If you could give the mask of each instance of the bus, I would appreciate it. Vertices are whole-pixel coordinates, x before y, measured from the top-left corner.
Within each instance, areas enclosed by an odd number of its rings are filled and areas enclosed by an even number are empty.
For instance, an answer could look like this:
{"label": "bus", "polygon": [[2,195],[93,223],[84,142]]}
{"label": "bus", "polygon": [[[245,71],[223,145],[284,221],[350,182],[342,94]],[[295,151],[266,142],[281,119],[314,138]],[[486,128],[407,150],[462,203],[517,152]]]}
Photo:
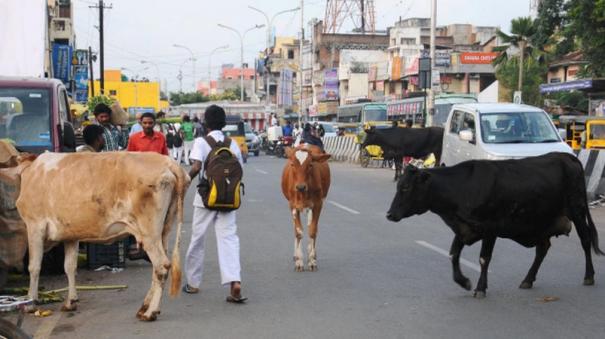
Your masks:
{"label": "bus", "polygon": [[[387,104],[387,114],[389,120],[404,121],[411,120],[414,125],[423,120],[425,99],[424,96],[417,96],[389,102]],[[432,117],[432,126],[443,127],[446,121],[451,108],[454,104],[473,103],[478,102],[475,94],[440,94],[435,96],[434,113]]]}
{"label": "bus", "polygon": [[363,126],[367,123],[372,122],[382,122],[387,121],[387,108],[385,103],[363,102],[365,103],[358,103],[340,106],[338,109],[337,120],[340,123],[357,123]]}

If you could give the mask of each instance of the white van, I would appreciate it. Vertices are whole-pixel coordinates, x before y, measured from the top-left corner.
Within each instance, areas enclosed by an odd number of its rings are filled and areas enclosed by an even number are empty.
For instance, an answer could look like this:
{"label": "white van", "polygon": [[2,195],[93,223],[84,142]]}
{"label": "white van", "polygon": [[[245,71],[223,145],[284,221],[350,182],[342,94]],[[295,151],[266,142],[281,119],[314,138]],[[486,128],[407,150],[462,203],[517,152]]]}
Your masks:
{"label": "white van", "polygon": [[552,152],[563,152],[573,154],[572,150],[561,138],[551,119],[545,111],[532,106],[505,103],[501,104],[467,104],[453,105],[444,128],[443,147],[441,164],[451,166],[467,160],[476,159],[500,160],[522,158],[532,156],[537,156]]}

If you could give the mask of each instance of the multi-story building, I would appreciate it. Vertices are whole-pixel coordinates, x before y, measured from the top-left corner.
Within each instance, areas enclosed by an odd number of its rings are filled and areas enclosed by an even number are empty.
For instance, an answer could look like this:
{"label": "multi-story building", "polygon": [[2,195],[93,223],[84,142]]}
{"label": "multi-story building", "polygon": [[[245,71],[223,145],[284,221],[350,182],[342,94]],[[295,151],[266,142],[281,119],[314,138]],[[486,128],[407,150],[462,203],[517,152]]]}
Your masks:
{"label": "multi-story building", "polygon": [[[225,90],[232,89],[239,89],[241,84],[240,79],[242,72],[242,68],[235,67],[231,64],[226,64],[222,66],[220,77],[217,82],[216,91],[217,94],[221,94],[225,92]],[[258,77],[254,68],[250,68],[244,63],[243,74],[245,96],[244,101],[250,100],[255,96],[256,82]]]}
{"label": "multi-story building", "polygon": [[[341,90],[339,69],[342,55],[351,55],[352,51],[385,51],[389,45],[389,38],[386,32],[378,32],[374,34],[353,33],[339,34],[323,33],[323,21],[315,21],[313,25],[312,47],[313,55],[313,81],[312,85],[313,103],[309,110],[310,116],[321,120],[331,120],[335,118],[341,97],[340,88]],[[346,72],[352,75],[356,84],[362,76],[367,78],[368,70],[363,73]],[[342,75],[342,81],[350,79],[350,75]],[[347,90],[347,81],[343,85],[343,90]],[[346,92],[347,97],[352,92]],[[365,87],[367,92],[367,81]]]}
{"label": "multi-story building", "polygon": [[[436,28],[436,40],[435,69],[440,77],[433,79],[433,89],[437,91],[461,93],[479,93],[495,81],[494,69],[490,62],[497,56],[491,50],[497,43],[496,35],[497,27],[479,27],[468,24],[455,24]],[[384,92],[386,99],[395,99],[405,97],[411,92],[419,91],[418,65],[420,57],[429,57],[430,39],[430,18],[410,18],[396,22],[393,27],[389,28],[389,45],[388,52],[390,76],[384,85]]]}

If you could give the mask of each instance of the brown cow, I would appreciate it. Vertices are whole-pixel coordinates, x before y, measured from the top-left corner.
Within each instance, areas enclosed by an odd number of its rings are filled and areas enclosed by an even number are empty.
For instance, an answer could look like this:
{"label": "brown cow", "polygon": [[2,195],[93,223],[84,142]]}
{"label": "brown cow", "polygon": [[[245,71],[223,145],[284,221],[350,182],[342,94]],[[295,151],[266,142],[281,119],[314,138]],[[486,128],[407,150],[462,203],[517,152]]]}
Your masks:
{"label": "brown cow", "polygon": [[[153,265],[152,284],[137,315],[139,319],[149,321],[155,320],[158,313],[163,287],[170,268],[172,277],[170,295],[178,295],[181,274],[180,267],[179,246],[183,214],[184,195],[191,180],[184,170],[168,157],[153,153],[108,152],[104,153],[81,153],[73,154],[46,153],[39,156],[36,160],[22,163],[20,193],[16,204],[19,212],[27,227],[29,246],[30,298],[37,300],[39,275],[43,251],[62,241],[65,247],[65,269],[68,280],[68,296],[62,310],[75,310],[77,298],[75,279],[79,241],[107,243],[131,234],[143,245]],[[178,218],[176,239],[171,261],[167,256],[167,238],[176,214]]]}
{"label": "brown cow", "polygon": [[282,175],[282,191],[285,197],[289,202],[289,207],[292,213],[295,230],[295,244],[294,253],[295,269],[300,272],[304,270],[303,253],[301,242],[303,237],[303,228],[300,218],[300,214],[304,209],[308,209],[308,230],[310,239],[308,246],[308,270],[313,271],[317,270],[316,251],[316,240],[319,218],[324,200],[327,196],[330,184],[330,171],[327,161],[330,157],[329,153],[324,155],[317,146],[300,146],[296,148],[287,148],[286,153],[288,159]]}

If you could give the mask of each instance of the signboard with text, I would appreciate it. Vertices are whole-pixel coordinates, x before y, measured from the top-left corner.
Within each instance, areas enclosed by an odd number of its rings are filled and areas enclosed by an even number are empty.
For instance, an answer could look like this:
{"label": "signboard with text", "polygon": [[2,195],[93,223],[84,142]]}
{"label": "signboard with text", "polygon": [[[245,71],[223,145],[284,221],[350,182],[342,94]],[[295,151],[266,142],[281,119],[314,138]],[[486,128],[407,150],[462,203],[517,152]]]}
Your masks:
{"label": "signboard with text", "polygon": [[498,53],[492,52],[464,52],[466,53],[461,53],[460,58],[460,62],[463,64],[491,64],[494,59],[498,56]]}
{"label": "signboard with text", "polygon": [[331,69],[325,70],[324,75],[324,100],[338,100],[339,96],[339,88],[338,69],[333,68]]}

